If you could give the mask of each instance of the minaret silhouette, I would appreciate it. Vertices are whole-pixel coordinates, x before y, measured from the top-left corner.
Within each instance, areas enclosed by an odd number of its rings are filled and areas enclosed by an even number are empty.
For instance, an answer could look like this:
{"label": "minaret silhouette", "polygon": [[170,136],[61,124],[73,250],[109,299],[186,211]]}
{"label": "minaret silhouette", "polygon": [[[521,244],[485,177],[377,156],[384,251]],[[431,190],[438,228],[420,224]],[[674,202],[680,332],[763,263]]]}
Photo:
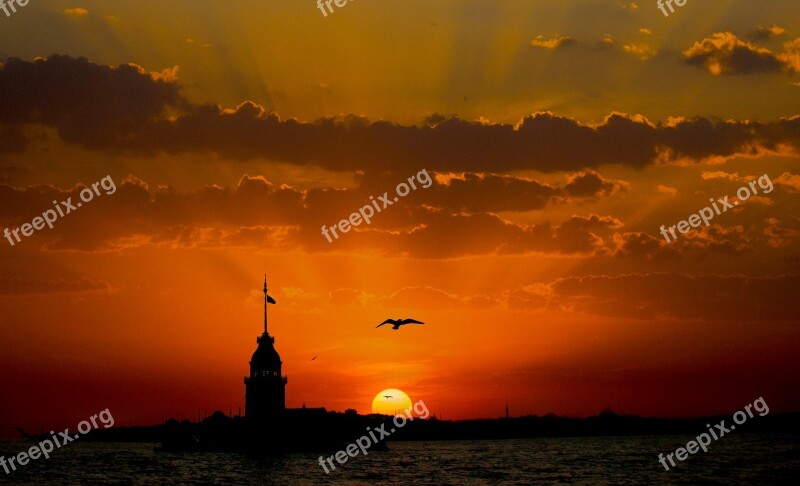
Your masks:
{"label": "minaret silhouette", "polygon": [[262,421],[275,417],[285,410],[285,387],[288,380],[281,372],[282,364],[280,357],[274,347],[274,338],[268,334],[267,308],[269,303],[276,304],[275,300],[268,294],[266,276],[265,274],[264,287],[264,334],[257,338],[258,347],[252,356],[250,363],[250,375],[244,379],[246,390],[245,417],[249,420]]}

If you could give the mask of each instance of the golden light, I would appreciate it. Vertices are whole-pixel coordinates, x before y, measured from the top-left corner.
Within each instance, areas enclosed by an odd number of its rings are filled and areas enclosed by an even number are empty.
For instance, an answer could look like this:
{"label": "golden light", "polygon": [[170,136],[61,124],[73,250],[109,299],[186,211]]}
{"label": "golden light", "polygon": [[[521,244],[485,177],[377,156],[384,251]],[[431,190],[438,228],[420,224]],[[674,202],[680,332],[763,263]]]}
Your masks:
{"label": "golden light", "polygon": [[410,397],[404,392],[398,389],[385,389],[376,395],[372,403],[372,412],[377,414],[392,415],[403,413],[408,409],[412,407],[412,403]]}

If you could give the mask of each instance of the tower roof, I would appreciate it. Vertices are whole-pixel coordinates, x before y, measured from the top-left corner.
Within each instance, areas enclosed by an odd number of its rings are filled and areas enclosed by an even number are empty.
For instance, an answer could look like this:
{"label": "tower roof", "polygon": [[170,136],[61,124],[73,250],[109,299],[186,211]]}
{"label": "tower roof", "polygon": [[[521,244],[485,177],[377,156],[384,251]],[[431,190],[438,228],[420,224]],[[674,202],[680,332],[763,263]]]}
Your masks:
{"label": "tower roof", "polygon": [[258,347],[252,356],[250,364],[252,369],[265,369],[276,370],[280,369],[281,363],[280,357],[274,346],[274,338],[266,333],[258,338]]}

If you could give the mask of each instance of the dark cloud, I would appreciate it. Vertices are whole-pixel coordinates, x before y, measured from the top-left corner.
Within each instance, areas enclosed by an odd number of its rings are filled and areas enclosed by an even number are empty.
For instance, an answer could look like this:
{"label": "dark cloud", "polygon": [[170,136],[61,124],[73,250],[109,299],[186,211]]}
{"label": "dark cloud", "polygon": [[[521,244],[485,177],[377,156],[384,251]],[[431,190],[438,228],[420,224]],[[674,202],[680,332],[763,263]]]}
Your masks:
{"label": "dark cloud", "polygon": [[587,170],[568,176],[567,183],[564,188],[564,192],[570,196],[585,197],[595,197],[612,195],[620,191],[629,189],[629,184],[623,181],[617,181],[605,179],[599,174],[592,170]]}
{"label": "dark cloud", "polygon": [[604,253],[608,250],[602,235],[609,236],[612,229],[617,229],[623,226],[622,222],[610,216],[591,215],[590,217],[573,216],[555,230],[554,243],[563,253],[590,253],[597,252]]}
{"label": "dark cloud", "polygon": [[758,26],[750,32],[749,32],[747,37],[753,40],[760,41],[767,40],[784,35],[786,33],[786,29],[775,25],[771,27]]}
{"label": "dark cloud", "polygon": [[765,220],[766,226],[762,233],[768,238],[766,244],[772,248],[781,248],[786,247],[797,241],[800,236],[800,218],[796,218],[782,221],[774,217],[770,217]]}
{"label": "dark cloud", "polygon": [[[389,181],[380,176],[374,178],[361,174],[354,188],[298,190],[288,186],[277,187],[263,177],[244,175],[235,187],[208,186],[196,192],[183,194],[166,187],[151,190],[145,182],[130,176],[118,182],[116,192],[99,196],[74,212],[56,220],[52,229],[46,227],[25,239],[13,249],[42,247],[51,250],[111,250],[149,244],[186,248],[203,247],[237,247],[305,250],[309,251],[376,250],[390,254],[405,254],[427,258],[450,258],[471,255],[537,252],[570,254],[603,251],[612,230],[621,226],[619,221],[607,216],[573,217],[557,226],[518,224],[505,220],[487,210],[527,210],[543,203],[526,200],[532,192],[544,192],[543,199],[560,190],[528,180],[486,175],[463,174],[458,187],[441,183],[418,189],[374,217],[370,225],[364,224],[330,244],[321,232],[321,225],[332,226],[370,202],[369,194],[381,195],[379,183]],[[0,184],[0,227],[16,228],[53,206],[51,201],[78,200],[82,185],[66,190],[47,185],[18,188]],[[502,198],[503,189],[518,187],[509,191],[509,201],[492,205],[490,197]]]}
{"label": "dark cloud", "polygon": [[619,257],[628,258],[632,258],[638,261],[661,261],[676,258],[679,254],[678,249],[664,240],[642,232],[631,232],[627,233],[618,233],[614,235],[613,240],[615,244],[614,255]]}
{"label": "dark cloud", "polygon": [[792,174],[788,172],[785,172],[775,179],[775,184],[783,188],[786,192],[793,193],[800,193],[800,175]]}
{"label": "dark cloud", "polygon": [[683,53],[685,62],[691,64],[705,67],[713,75],[768,73],[795,72],[794,64],[783,55],[774,53],[768,49],[741,40],[731,32],[714,33],[711,37],[697,42]]}
{"label": "dark cloud", "polygon": [[[312,164],[338,171],[369,171],[378,163],[390,173],[412,173],[424,168],[439,172],[506,173],[513,170],[576,171],[614,163],[639,168],[661,161],[686,157],[696,160],[751,152],[760,146],[800,147],[800,128],[796,118],[766,123],[739,121],[684,120],[668,126],[654,124],[642,117],[613,113],[598,125],[588,125],[547,112],[528,115],[514,125],[486,123],[436,115],[428,118],[422,126],[407,126],[349,116],[302,122],[293,119],[283,120],[248,101],[234,109],[192,104],[180,96],[174,70],[156,75],[132,65],[114,67],[95,65],[85,59],[56,56],[31,62],[11,58],[0,69],[0,90],[16,95],[0,98],[0,138],[9,142],[2,150],[23,150],[26,141],[20,129],[21,124],[37,124],[55,128],[63,140],[83,147],[138,155],[162,152],[214,154],[236,159],[268,158],[301,165]],[[737,70],[774,70],[780,67],[774,56],[743,46],[736,39],[726,55],[727,43],[712,39],[689,50],[688,62],[717,64]],[[534,201],[548,198],[546,188],[515,183],[511,190],[534,191]],[[470,183],[500,186],[509,182],[497,179],[484,179]],[[793,65],[789,57],[782,65]]]}
{"label": "dark cloud", "polygon": [[[455,173],[435,174],[426,171],[411,175],[427,183],[427,179],[435,177],[435,182],[431,179],[430,186],[424,190],[418,189],[413,198],[418,203],[457,212],[461,211],[472,212],[524,211],[541,209],[552,203],[558,202],[564,193],[562,189],[530,179],[503,175],[484,173]],[[396,174],[384,172],[360,172],[357,178],[359,187],[363,189],[358,196],[364,199],[370,196],[363,191],[369,189],[375,190],[381,188],[395,191],[397,184],[409,182]],[[420,189],[423,185],[416,180],[415,185]]]}
{"label": "dark cloud", "polygon": [[717,275],[696,277],[676,274],[638,274],[634,275],[571,277],[557,280],[548,286],[551,293],[549,300],[550,305],[558,305],[563,309],[622,318],[649,319],[657,318],[738,321],[748,321],[797,320],[800,316],[800,302],[794,297],[800,280],[800,275],[790,275],[771,277],[724,276]]}
{"label": "dark cloud", "polygon": [[800,280],[800,275],[792,274],[773,276],[715,275],[693,276],[675,273],[639,273],[635,274],[575,276],[556,279],[548,283],[537,283],[484,295],[460,295],[430,287],[407,287],[387,296],[377,296],[353,289],[340,289],[336,291],[337,299],[341,294],[349,296],[347,304],[355,304],[364,299],[404,309],[409,301],[420,303],[418,307],[426,309],[461,309],[493,307],[504,303],[510,309],[527,311],[546,310],[560,312],[575,312],[621,319],[654,320],[686,320],[739,322],[746,321],[795,321],[800,318],[800,302],[794,296]]}
{"label": "dark cloud", "polygon": [[[623,232],[623,221],[606,215],[573,216],[565,220],[530,224],[508,220],[497,211],[528,211],[552,200],[562,204],[567,190],[530,180],[490,174],[429,174],[430,188],[419,187],[380,212],[375,211],[370,225],[364,223],[329,243],[320,229],[334,227],[364,206],[373,207],[369,196],[381,196],[385,188],[391,198],[395,193],[394,176],[357,174],[355,185],[347,189],[319,188],[301,190],[285,185],[277,186],[261,176],[244,175],[234,187],[208,186],[191,193],[179,193],[169,187],[150,188],[147,183],[131,175],[118,181],[114,194],[102,193],[78,210],[56,220],[52,229],[45,227],[12,248],[5,243],[1,246],[10,252],[27,249],[105,251],[145,245],[161,245],[179,248],[245,248],[318,252],[339,251],[375,251],[386,254],[438,259],[480,255],[541,253],[545,254],[613,256],[658,261],[688,255],[702,256],[709,253],[736,254],[754,251],[770,242],[761,224],[723,228],[716,224],[694,230],[671,243],[645,232]],[[0,228],[15,229],[53,207],[53,201],[80,201],[81,184],[67,190],[48,185],[17,187],[0,184]],[[572,182],[585,178],[606,181],[600,174],[585,172],[566,178]],[[794,233],[784,233],[784,247],[797,243]]]}
{"label": "dark cloud", "polygon": [[430,211],[419,215],[419,225],[409,231],[399,234],[388,233],[382,234],[383,240],[379,245],[375,240],[369,245],[386,248],[399,248],[399,252],[421,258],[456,258],[466,256],[496,254],[503,255],[533,253],[558,254],[582,254],[589,255],[607,253],[605,239],[610,237],[612,229],[618,227],[620,223],[612,217],[592,215],[588,217],[574,216],[558,226],[547,223],[536,225],[520,224],[507,221],[495,215],[486,213],[470,214],[445,214],[440,212]]}
{"label": "dark cloud", "polygon": [[792,133],[795,129],[800,130],[796,120],[788,121],[795,126],[789,127],[782,126],[783,121],[768,125],[764,125],[754,122],[746,122],[717,120],[713,121],[703,118],[681,120],[673,125],[663,127],[661,131],[661,138],[671,158],[695,160],[711,157],[730,157],[740,154],[754,152],[759,145],[777,150],[778,140],[785,141],[783,136],[797,138],[800,132],[796,134]]}
{"label": "dark cloud", "polygon": [[668,242],[660,235],[652,235],[642,232],[620,232],[613,235],[613,256],[625,258],[632,258],[638,261],[664,262],[681,257],[687,257],[703,259],[714,256],[729,255],[733,256],[754,252],[757,248],[765,250],[797,244],[797,232],[789,231],[783,232],[782,246],[775,246],[770,233],[772,219],[746,226],[740,225],[726,227],[716,224],[695,228],[675,240]]}
{"label": "dark cloud", "polygon": [[62,140],[91,148],[111,148],[124,143],[125,133],[134,133],[156,119],[165,115],[168,108],[176,108],[186,103],[179,97],[177,85],[168,78],[147,73],[140,67],[133,65],[123,65],[115,67],[94,64],[83,58],[76,59],[66,56],[53,56],[31,62],[13,58],[6,61],[0,70],[0,92],[14,95],[0,97],[0,122],[13,127],[23,123],[35,123],[57,128]]}
{"label": "dark cloud", "polygon": [[728,227],[724,227],[718,224],[713,224],[707,227],[703,226],[697,228],[692,231],[681,236],[679,243],[682,251],[690,251],[702,254],[713,254],[717,255],[724,254],[738,254],[754,251],[753,243],[750,233],[745,231],[744,227],[740,225]]}

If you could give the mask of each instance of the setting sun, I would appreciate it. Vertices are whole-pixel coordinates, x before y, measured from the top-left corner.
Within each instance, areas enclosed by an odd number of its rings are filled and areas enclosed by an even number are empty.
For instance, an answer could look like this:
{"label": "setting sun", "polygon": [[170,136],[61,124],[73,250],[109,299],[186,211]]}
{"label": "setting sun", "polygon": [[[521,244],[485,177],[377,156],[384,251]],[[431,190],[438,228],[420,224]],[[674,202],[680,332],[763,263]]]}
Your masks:
{"label": "setting sun", "polygon": [[372,413],[390,415],[395,415],[403,412],[412,407],[412,403],[410,397],[403,391],[396,389],[385,389],[376,395],[372,403]]}

